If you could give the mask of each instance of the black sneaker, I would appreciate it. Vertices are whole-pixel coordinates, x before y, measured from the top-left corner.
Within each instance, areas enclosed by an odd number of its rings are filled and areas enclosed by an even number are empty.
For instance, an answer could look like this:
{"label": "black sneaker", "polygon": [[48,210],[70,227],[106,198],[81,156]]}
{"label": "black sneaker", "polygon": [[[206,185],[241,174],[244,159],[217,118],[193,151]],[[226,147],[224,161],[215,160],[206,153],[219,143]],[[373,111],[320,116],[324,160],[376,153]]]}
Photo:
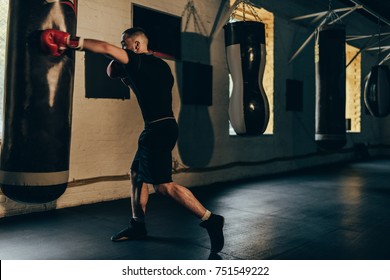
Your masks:
{"label": "black sneaker", "polygon": [[130,221],[130,226],[122,230],[116,234],[111,237],[111,241],[116,242],[131,240],[137,240],[146,238],[147,234],[145,223],[135,221],[133,218]]}
{"label": "black sneaker", "polygon": [[221,251],[224,245],[224,238],[223,231],[224,221],[224,217],[219,215],[211,214],[210,218],[207,220],[200,223],[200,226],[206,229],[207,229],[210,238],[211,244],[211,252],[213,253],[217,253]]}

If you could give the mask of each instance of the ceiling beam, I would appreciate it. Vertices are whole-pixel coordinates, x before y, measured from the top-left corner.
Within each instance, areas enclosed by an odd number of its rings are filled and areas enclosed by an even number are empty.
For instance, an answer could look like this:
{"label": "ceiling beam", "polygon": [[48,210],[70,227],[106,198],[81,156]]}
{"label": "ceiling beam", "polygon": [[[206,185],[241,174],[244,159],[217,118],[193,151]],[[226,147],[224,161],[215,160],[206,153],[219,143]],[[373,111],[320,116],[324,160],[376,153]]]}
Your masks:
{"label": "ceiling beam", "polygon": [[348,0],[351,2],[356,5],[361,5],[363,10],[364,10],[368,13],[377,18],[377,19],[390,26],[390,21],[382,16],[377,14],[377,13],[372,10],[364,5],[360,0]]}

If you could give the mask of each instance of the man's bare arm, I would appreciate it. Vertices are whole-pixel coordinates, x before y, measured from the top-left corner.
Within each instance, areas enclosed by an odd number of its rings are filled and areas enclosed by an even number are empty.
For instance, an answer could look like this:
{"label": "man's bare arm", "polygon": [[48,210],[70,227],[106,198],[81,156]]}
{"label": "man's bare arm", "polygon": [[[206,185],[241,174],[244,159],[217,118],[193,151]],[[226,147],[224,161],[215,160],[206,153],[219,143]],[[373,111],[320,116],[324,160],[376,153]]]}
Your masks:
{"label": "man's bare arm", "polygon": [[107,42],[93,39],[84,39],[83,48],[83,50],[101,54],[105,55],[123,64],[127,64],[129,61],[129,59],[126,51],[121,48],[118,47]]}

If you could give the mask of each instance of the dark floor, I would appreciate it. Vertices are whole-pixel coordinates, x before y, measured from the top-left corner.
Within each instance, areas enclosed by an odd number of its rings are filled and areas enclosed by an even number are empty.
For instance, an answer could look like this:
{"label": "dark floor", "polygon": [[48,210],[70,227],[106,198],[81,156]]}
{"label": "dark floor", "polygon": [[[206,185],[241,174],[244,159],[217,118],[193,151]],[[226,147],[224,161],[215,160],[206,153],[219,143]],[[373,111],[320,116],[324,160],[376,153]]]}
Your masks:
{"label": "dark floor", "polygon": [[[259,259],[314,259],[318,260],[337,259],[390,259],[390,159],[383,159],[357,163],[338,165],[294,173],[231,184],[217,185],[192,189],[195,194],[208,208],[224,215],[226,219],[225,233],[226,241],[225,246],[221,253],[210,258],[255,260]],[[117,243],[110,242],[110,236],[126,224],[130,215],[130,206],[128,200],[123,200],[20,216],[0,219],[0,259],[157,259],[195,259],[200,260],[209,258],[209,241],[206,231],[198,226],[198,220],[185,211],[179,206],[163,197],[152,195],[149,204],[147,224],[150,235],[149,240]]]}

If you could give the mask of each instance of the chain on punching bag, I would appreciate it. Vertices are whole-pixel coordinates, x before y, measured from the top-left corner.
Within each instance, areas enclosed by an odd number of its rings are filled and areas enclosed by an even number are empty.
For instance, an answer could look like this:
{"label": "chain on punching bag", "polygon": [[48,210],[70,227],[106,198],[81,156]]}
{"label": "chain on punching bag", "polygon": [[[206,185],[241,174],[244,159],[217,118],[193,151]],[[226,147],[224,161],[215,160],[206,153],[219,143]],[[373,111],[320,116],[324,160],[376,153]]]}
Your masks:
{"label": "chain on punching bag", "polygon": [[225,34],[225,43],[228,66],[233,82],[233,90],[230,98],[229,109],[229,115],[231,124],[233,128],[238,135],[259,135],[263,134],[268,124],[269,118],[269,109],[268,100],[262,83],[266,61],[265,58],[266,53],[265,44],[265,26],[263,22],[245,21],[229,22],[224,26]]}
{"label": "chain on punching bag", "polygon": [[323,150],[334,150],[342,148],[346,143],[346,122],[345,117],[346,95],[346,65],[345,42],[345,27],[342,25],[323,25],[318,31],[316,35],[315,54],[316,102],[316,115],[315,140],[319,148]]}
{"label": "chain on punching bag", "polygon": [[390,113],[390,71],[387,65],[377,65],[372,67],[369,77],[365,85],[364,95],[364,99],[366,107],[370,113],[372,115],[376,117],[387,117]]}
{"label": "chain on punching bag", "polygon": [[52,0],[11,0],[10,6],[6,71],[6,86],[4,104],[4,122],[3,143],[1,150],[0,182],[3,193],[8,197],[14,200],[29,203],[43,203],[52,201],[63,195],[68,183],[73,85],[74,73],[74,51],[67,51],[60,57],[49,56],[43,53],[40,48],[40,34],[41,30],[52,28],[68,32],[72,34],[76,34],[76,18],[77,0],[68,1]]}

